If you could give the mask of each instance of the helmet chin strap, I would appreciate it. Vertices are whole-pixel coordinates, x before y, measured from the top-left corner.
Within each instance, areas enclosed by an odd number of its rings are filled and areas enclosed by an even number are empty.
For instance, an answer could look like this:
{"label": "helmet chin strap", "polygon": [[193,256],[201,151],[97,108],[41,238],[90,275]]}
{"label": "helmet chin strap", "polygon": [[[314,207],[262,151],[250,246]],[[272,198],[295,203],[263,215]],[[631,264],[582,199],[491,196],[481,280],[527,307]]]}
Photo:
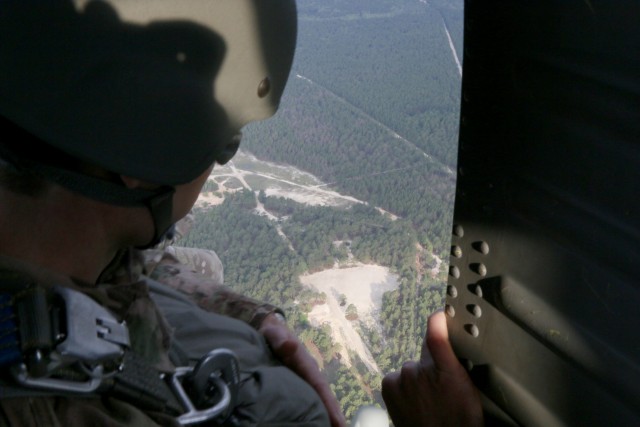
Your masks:
{"label": "helmet chin strap", "polygon": [[173,196],[175,188],[166,186],[168,187],[163,187],[165,190],[146,200],[145,204],[149,210],[154,224],[154,235],[152,240],[147,244],[141,247],[137,247],[140,249],[146,249],[155,246],[164,240],[167,233],[171,230],[173,223],[172,218]]}
{"label": "helmet chin strap", "polygon": [[172,218],[173,204],[173,196],[176,189],[172,186],[164,186],[151,190],[136,188],[132,189],[116,182],[104,180],[77,172],[45,165],[37,164],[33,170],[43,175],[46,179],[91,199],[114,205],[129,207],[138,207],[143,206],[148,209],[152,219],[154,228],[154,234],[151,240],[146,244],[138,247],[140,249],[148,249],[160,243],[173,224]]}
{"label": "helmet chin strap", "polygon": [[161,242],[173,224],[172,219],[173,195],[175,191],[174,186],[164,186],[152,190],[136,188],[131,189],[119,183],[87,175],[80,172],[35,161],[16,154],[15,152],[4,145],[0,143],[0,156],[6,165],[18,171],[23,170],[28,170],[41,176],[47,180],[88,198],[112,205],[127,207],[146,207],[149,211],[153,221],[154,233],[152,240],[140,248],[145,249],[156,245]]}

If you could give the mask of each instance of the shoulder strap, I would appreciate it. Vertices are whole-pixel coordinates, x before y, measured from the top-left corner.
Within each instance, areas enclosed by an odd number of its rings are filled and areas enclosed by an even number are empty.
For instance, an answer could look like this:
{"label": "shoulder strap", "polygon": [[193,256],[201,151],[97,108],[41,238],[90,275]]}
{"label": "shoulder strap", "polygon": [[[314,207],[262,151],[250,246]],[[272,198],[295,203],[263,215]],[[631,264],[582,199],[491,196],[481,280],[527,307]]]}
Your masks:
{"label": "shoulder strap", "polygon": [[0,397],[6,398],[58,396],[81,397],[95,397],[107,395],[132,403],[141,410],[160,412],[176,417],[180,424],[218,420],[227,417],[239,382],[237,357],[229,350],[217,349],[204,356],[194,368],[179,368],[175,374],[162,374],[141,356],[130,350],[128,328],[124,322],[120,322],[106,309],[83,293],[64,287],[43,288],[26,275],[8,276],[0,268],[0,360],[4,373],[11,372],[15,383],[7,375],[0,379]]}

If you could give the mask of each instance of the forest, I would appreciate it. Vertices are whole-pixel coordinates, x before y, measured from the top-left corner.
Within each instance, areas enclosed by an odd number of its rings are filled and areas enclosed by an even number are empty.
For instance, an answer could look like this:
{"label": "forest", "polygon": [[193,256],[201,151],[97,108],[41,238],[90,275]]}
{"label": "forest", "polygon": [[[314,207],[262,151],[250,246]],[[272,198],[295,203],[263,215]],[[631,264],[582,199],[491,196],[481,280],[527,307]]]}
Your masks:
{"label": "forest", "polygon": [[[387,266],[398,278],[398,289],[385,293],[378,328],[361,324],[352,308],[350,312],[382,373],[399,369],[403,361],[418,358],[428,315],[442,306],[450,239],[455,180],[460,78],[445,31],[447,27],[458,55],[462,54],[462,2],[458,0],[419,1],[397,0],[299,0],[299,40],[293,68],[278,114],[272,119],[245,127],[242,148],[260,159],[293,166],[313,174],[339,192],[367,202],[346,207],[310,206],[245,190],[226,194],[223,204],[196,210],[196,222],[186,244],[215,250],[224,264],[225,283],[239,292],[280,306],[286,311],[288,324],[294,328],[323,368],[348,418],[363,404],[382,403],[379,392],[381,376],[359,363],[349,368],[343,364],[327,327],[311,327],[307,315],[314,306],[325,303],[326,297],[300,284],[300,275],[320,271],[345,261],[348,255],[345,246],[335,246],[334,241],[350,241],[350,254],[360,263]],[[282,220],[277,223],[255,213],[258,201],[268,211]],[[445,262],[436,276],[426,272],[436,256]],[[218,192],[218,185],[210,182],[202,191]],[[394,216],[382,215],[377,206]]]}
{"label": "forest", "polygon": [[[332,267],[336,261],[346,259],[346,253],[332,245],[335,240],[348,240],[353,254],[358,261],[389,266],[400,278],[399,290],[385,294],[380,321],[382,335],[375,329],[362,328],[375,360],[383,372],[399,368],[405,359],[417,356],[425,330],[424,318],[442,306],[442,275],[434,278],[428,275],[419,276],[416,266],[416,237],[409,222],[400,220],[392,221],[371,207],[356,205],[348,209],[329,207],[310,207],[288,200],[257,195],[271,213],[286,213],[288,218],[282,229],[294,248],[293,252],[277,233],[275,224],[266,217],[255,215],[256,194],[245,190],[227,196],[222,205],[195,211],[196,221],[188,236],[187,245],[215,250],[224,265],[225,284],[240,293],[278,305],[285,310],[289,325],[296,330],[303,341],[314,346],[320,353],[325,363],[325,372],[332,377],[340,373],[342,388],[335,390],[348,415],[364,403],[375,403],[380,387],[380,378],[364,370],[352,372],[341,365],[328,331],[311,327],[306,316],[313,306],[323,302],[323,296],[302,286],[298,277],[303,273],[317,271]],[[353,392],[361,396],[353,401]]]}

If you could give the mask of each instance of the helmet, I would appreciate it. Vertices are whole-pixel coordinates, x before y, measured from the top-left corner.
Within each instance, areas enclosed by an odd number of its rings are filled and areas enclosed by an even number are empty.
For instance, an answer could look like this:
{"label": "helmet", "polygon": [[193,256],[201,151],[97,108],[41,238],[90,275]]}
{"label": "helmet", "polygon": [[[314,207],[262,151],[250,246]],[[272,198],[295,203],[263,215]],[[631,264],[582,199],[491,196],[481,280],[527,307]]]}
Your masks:
{"label": "helmet", "polygon": [[[203,173],[213,162],[226,163],[238,148],[240,128],[248,122],[266,118],[275,113],[291,67],[296,37],[296,0],[1,0],[0,5],[0,116],[57,150],[115,173],[170,187],[191,181]],[[98,199],[121,204],[150,203],[146,195],[134,196],[135,202],[123,201],[131,196],[119,190],[94,190],[104,185],[41,164],[39,172],[47,178]]]}
{"label": "helmet", "polygon": [[215,161],[228,161],[228,148],[238,146],[235,137],[242,126],[251,121],[267,118],[275,112],[289,73],[295,44],[296,24],[295,2],[291,0],[74,0],[3,0],[0,4],[0,114],[49,144],[75,157],[98,165],[110,171],[159,184],[174,185],[192,181]]}

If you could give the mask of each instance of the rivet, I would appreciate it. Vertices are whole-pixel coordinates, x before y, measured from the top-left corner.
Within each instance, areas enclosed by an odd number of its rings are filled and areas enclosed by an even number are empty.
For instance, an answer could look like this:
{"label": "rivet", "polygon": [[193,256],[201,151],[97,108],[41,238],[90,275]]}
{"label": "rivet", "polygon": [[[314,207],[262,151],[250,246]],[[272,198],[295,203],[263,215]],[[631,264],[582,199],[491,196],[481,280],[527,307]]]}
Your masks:
{"label": "rivet", "polygon": [[464,367],[465,367],[467,371],[471,371],[474,367],[474,365],[472,361],[468,359],[467,358],[464,362]]}
{"label": "rivet", "polygon": [[450,317],[455,317],[455,310],[453,306],[448,304],[445,307],[445,313]]}
{"label": "rivet", "polygon": [[181,63],[183,63],[186,61],[187,57],[186,53],[182,52],[178,52],[176,55],[176,60]]}
{"label": "rivet", "polygon": [[483,241],[479,243],[479,251],[483,254],[488,254],[490,250],[488,243],[487,243]]}
{"label": "rivet", "polygon": [[259,83],[257,93],[259,98],[263,98],[269,94],[271,87],[270,78],[266,77]]}
{"label": "rivet", "polygon": [[478,337],[480,333],[479,329],[476,325],[472,324],[467,324],[466,326],[465,324],[465,329],[468,333],[474,337]]}
{"label": "rivet", "polygon": [[447,288],[447,293],[450,297],[455,298],[457,297],[458,293],[457,289],[456,287],[452,285],[448,285]]}
{"label": "rivet", "polygon": [[451,249],[451,253],[454,257],[459,258],[461,258],[463,253],[462,254],[462,249],[458,246],[457,245],[453,245]]}
{"label": "rivet", "polygon": [[482,316],[482,310],[480,306],[476,305],[471,305],[470,308],[471,313],[476,317],[478,318]]}
{"label": "rivet", "polygon": [[487,275],[487,269],[485,265],[483,264],[479,264],[477,269],[477,273],[481,276],[483,276],[483,277]]}
{"label": "rivet", "polygon": [[485,265],[481,263],[474,263],[469,266],[471,270],[483,277],[487,275],[487,269]]}
{"label": "rivet", "polygon": [[462,226],[460,225],[454,225],[453,230],[453,232],[454,236],[459,237],[463,237],[464,235],[464,230]]}
{"label": "rivet", "polygon": [[449,272],[450,276],[451,276],[457,279],[460,277],[460,271],[458,267],[456,266],[450,266]]}
{"label": "rivet", "polygon": [[461,166],[460,168],[459,166],[458,171],[459,176],[464,176],[464,170]]}
{"label": "rivet", "polygon": [[483,293],[482,288],[480,285],[475,285],[474,290],[475,295],[481,298],[483,297]]}

